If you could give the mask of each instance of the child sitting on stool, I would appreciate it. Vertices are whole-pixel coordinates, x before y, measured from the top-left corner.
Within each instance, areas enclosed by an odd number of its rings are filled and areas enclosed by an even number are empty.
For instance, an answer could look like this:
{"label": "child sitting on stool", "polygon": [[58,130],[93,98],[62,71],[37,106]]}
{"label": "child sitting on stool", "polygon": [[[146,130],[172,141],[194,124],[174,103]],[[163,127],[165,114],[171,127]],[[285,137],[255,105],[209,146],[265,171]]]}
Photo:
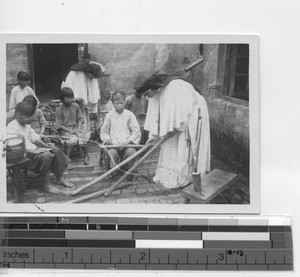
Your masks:
{"label": "child sitting on stool", "polygon": [[65,170],[70,162],[70,160],[59,148],[53,148],[41,140],[39,135],[31,128],[30,124],[31,116],[35,113],[35,109],[30,103],[23,101],[16,105],[15,110],[15,118],[6,128],[7,137],[15,137],[19,135],[23,136],[25,140],[26,154],[30,161],[21,166],[22,167],[33,171],[41,175],[43,179],[43,190],[53,194],[62,193],[62,191],[51,184],[49,178],[50,171],[57,177],[57,184],[67,187],[73,187],[73,185],[69,183],[64,179],[63,174]]}
{"label": "child sitting on stool", "polygon": [[84,121],[82,113],[78,104],[73,103],[74,98],[74,94],[72,88],[65,87],[61,89],[60,101],[61,99],[61,105],[57,108],[56,113],[56,121],[57,127],[60,131],[61,137],[66,143],[67,147],[66,154],[69,158],[70,156],[72,147],[76,145],[83,148],[84,155],[84,164],[90,164],[89,156],[87,148],[87,142],[88,138],[83,131],[83,125]]}
{"label": "child sitting on stool", "polygon": [[[115,110],[112,110],[106,115],[103,126],[102,126],[100,135],[101,139],[104,144],[111,144],[119,147],[116,149],[108,149],[111,157],[109,167],[111,168],[115,166],[123,160],[127,159],[127,158],[132,155],[137,151],[133,148],[126,148],[127,145],[132,144],[138,144],[141,138],[141,134],[139,126],[136,118],[132,112],[125,109],[125,95],[121,92],[115,92],[112,97],[112,102]],[[125,165],[124,169],[127,170],[133,166],[134,160]],[[132,176],[128,177],[132,179]]]}

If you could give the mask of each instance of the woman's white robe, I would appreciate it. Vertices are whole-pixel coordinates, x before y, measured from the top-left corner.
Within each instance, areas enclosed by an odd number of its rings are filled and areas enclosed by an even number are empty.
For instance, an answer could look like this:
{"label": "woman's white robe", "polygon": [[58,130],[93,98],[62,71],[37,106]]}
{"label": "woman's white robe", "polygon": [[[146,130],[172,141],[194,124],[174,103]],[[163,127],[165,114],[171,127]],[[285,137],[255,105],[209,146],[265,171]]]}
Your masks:
{"label": "woman's white robe", "polygon": [[[168,188],[175,188],[189,184],[192,180],[193,165],[192,164],[193,159],[196,155],[197,144],[199,144],[199,153],[196,158],[198,159],[197,172],[204,176],[210,169],[210,137],[209,118],[207,106],[205,100],[194,88],[191,84],[180,79],[177,79],[172,81],[164,87],[160,88],[156,94],[150,99],[144,129],[150,131],[150,136],[157,136],[161,138],[170,132],[177,130],[178,132],[162,144],[159,157],[156,173],[154,177],[154,181],[162,184]],[[199,124],[198,129],[197,141],[196,142],[197,124]],[[200,119],[198,123],[198,112]],[[188,142],[190,138],[190,146]]]}

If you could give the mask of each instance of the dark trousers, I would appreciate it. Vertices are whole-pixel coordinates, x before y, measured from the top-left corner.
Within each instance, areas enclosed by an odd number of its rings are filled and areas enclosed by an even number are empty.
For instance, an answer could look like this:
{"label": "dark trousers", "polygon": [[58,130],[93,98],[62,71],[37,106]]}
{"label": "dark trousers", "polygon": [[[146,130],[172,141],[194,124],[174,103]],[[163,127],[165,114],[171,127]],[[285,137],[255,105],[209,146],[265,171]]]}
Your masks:
{"label": "dark trousers", "polygon": [[41,175],[44,176],[49,172],[49,170],[58,178],[60,178],[71,161],[60,149],[56,148],[52,148],[51,150],[46,152],[35,155],[29,154],[28,157],[30,161],[24,165],[23,166],[23,167]]}
{"label": "dark trousers", "polygon": [[[124,148],[122,149],[109,149],[110,156],[109,163],[111,169],[122,161],[133,155],[136,151],[134,148]],[[123,167],[121,168],[126,171],[131,168],[134,164],[134,162],[136,161],[132,160]]]}

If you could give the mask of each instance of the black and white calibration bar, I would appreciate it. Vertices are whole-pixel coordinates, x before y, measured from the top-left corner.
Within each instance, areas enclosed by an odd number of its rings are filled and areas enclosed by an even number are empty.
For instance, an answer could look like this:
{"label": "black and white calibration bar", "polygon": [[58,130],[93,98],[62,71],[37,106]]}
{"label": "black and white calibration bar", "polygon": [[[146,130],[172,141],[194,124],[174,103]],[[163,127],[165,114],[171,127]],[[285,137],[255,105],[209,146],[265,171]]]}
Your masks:
{"label": "black and white calibration bar", "polygon": [[290,219],[284,217],[258,218],[188,218],[104,217],[82,217],[78,216],[56,217],[31,216],[27,217],[10,217],[0,217],[0,235],[1,239],[0,262],[0,267],[17,268],[38,268],[105,269],[112,268],[116,269],[169,270],[293,270],[293,263],[292,232]]}

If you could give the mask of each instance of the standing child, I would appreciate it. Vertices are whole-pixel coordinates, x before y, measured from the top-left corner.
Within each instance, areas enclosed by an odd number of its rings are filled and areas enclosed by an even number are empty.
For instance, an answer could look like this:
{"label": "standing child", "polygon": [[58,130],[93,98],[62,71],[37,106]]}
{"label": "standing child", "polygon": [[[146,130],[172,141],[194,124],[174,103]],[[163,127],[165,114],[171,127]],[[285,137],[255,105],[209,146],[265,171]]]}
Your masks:
{"label": "standing child", "polygon": [[[110,163],[110,168],[114,167],[114,166],[127,158],[136,152],[135,148],[125,147],[129,144],[138,144],[141,138],[141,134],[139,126],[136,118],[132,112],[124,108],[125,104],[125,96],[122,92],[117,92],[113,94],[112,99],[114,110],[110,111],[106,116],[102,127],[100,136],[104,144],[110,144],[120,147],[116,149],[110,149],[109,152],[111,156]],[[127,165],[124,169],[128,169],[132,167],[134,163],[134,160],[127,164]]]}
{"label": "standing child", "polygon": [[62,193],[62,191],[55,187],[50,182],[49,177],[50,171],[57,177],[57,184],[67,187],[73,187],[73,185],[69,183],[64,179],[63,174],[65,170],[70,162],[70,160],[59,148],[52,148],[41,140],[39,135],[34,132],[30,125],[31,116],[34,114],[34,108],[29,102],[23,101],[18,103],[15,109],[15,119],[8,125],[6,130],[7,134],[7,137],[15,137],[21,135],[25,138],[26,155],[31,161],[21,166],[31,170],[41,175],[43,179],[43,189],[48,192],[53,193]]}
{"label": "standing child", "polygon": [[106,89],[103,90],[103,92],[101,92],[101,98],[99,104],[99,118],[102,126],[104,119],[107,113],[114,109],[114,107],[111,100],[111,95],[110,90],[106,88]]}
{"label": "standing child", "polygon": [[77,98],[75,102],[75,103],[79,105],[81,112],[83,116],[83,120],[84,122],[82,127],[82,131],[86,134],[86,138],[89,138],[91,134],[90,127],[90,117],[89,110],[86,103],[85,103],[84,99],[80,98]]}
{"label": "standing child", "polygon": [[111,94],[109,89],[107,88],[105,88],[101,93],[101,97],[99,105],[100,118],[101,117],[101,113],[105,113],[105,114],[114,109],[114,107],[111,100]]}
{"label": "standing child", "polygon": [[111,94],[109,89],[107,88],[104,89],[100,91],[102,92],[100,93],[101,97],[99,103],[98,110],[99,114],[97,122],[95,122],[95,130],[93,134],[94,140],[97,140],[101,142],[100,136],[100,132],[106,115],[107,115],[107,113],[114,109],[114,107],[111,100]]}
{"label": "standing child", "polygon": [[146,116],[148,102],[147,97],[146,97],[135,92],[126,98],[125,107],[125,109],[127,109],[133,112],[137,119],[141,130],[141,139],[140,144],[145,144],[148,139],[148,131],[144,130],[144,120]]}
{"label": "standing child", "polygon": [[[28,86],[29,78],[29,77],[28,73],[24,71],[21,71],[17,73],[18,85],[12,89],[11,95],[10,98],[10,103],[9,108],[11,112],[16,106],[19,102],[23,101],[24,97],[28,95],[33,95],[37,100],[38,105],[39,103],[39,102],[34,92],[31,87]],[[10,113],[13,114],[13,112]]]}
{"label": "standing child", "polygon": [[135,92],[126,98],[125,107],[127,109],[133,112],[136,117],[137,117],[141,114],[145,114],[147,111],[147,99],[145,96],[141,95],[140,95]]}
{"label": "standing child", "polygon": [[82,113],[78,104],[73,103],[74,98],[74,94],[72,88],[65,87],[61,89],[60,101],[61,99],[61,105],[57,108],[56,113],[56,118],[57,128],[61,130],[61,138],[66,141],[67,147],[66,156],[70,157],[72,147],[76,145],[82,147],[84,154],[84,164],[89,164],[89,156],[87,148],[87,141],[88,139],[86,135],[83,130],[83,125],[84,121]]}

